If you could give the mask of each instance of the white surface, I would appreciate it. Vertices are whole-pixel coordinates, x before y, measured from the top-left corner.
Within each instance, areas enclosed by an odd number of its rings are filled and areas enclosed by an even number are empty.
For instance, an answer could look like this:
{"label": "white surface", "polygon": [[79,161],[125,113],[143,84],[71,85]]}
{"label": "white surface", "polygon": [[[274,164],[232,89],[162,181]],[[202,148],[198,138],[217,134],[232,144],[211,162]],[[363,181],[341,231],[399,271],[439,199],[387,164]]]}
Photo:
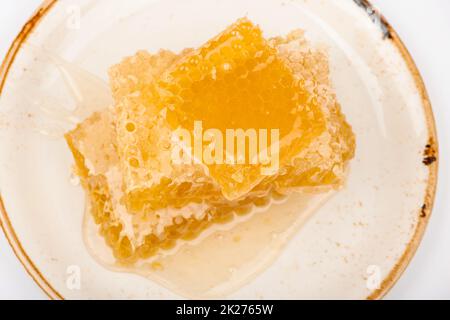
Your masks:
{"label": "white surface", "polygon": [[[450,217],[446,215],[450,204],[444,200],[448,189],[448,171],[445,165],[450,144],[449,138],[450,132],[446,124],[450,119],[449,111],[445,106],[450,103],[450,94],[444,91],[450,84],[450,75],[444,71],[450,71],[450,64],[444,59],[450,55],[450,46],[442,42],[450,28],[450,22],[444,16],[445,8],[450,8],[450,3],[445,0],[434,0],[430,1],[418,0],[374,0],[388,19],[398,31],[415,58],[424,77],[432,100],[439,128],[441,149],[441,168],[440,183],[437,202],[432,220],[424,241],[417,255],[404,276],[390,294],[388,298],[450,298],[450,275],[447,271],[450,265],[449,249],[450,235],[446,230],[450,225]],[[0,245],[0,298],[41,298],[45,297],[23,270],[8,246],[2,235]],[[2,4],[0,16],[2,23],[0,27],[0,55],[4,55],[10,43],[26,19],[40,2],[39,0],[23,0],[19,2],[10,0]]]}

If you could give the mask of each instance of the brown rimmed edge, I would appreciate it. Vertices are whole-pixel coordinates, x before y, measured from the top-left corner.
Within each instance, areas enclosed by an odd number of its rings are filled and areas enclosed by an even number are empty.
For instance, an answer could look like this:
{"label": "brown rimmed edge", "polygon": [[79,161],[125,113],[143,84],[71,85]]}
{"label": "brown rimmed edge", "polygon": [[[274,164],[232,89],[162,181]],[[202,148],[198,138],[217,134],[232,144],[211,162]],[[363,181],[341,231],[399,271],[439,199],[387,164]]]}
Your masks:
{"label": "brown rimmed edge", "polygon": [[[53,287],[36,266],[27,254],[16,234],[8,216],[3,200],[0,193],[0,225],[6,237],[9,244],[20,262],[24,267],[28,273],[50,299],[63,299],[63,296],[57,291]],[[33,31],[42,19],[57,2],[59,0],[44,0],[44,1],[22,28],[20,32],[13,42],[0,68],[0,95],[1,95],[10,69],[22,45]]]}
{"label": "brown rimmed edge", "polygon": [[375,23],[379,24],[381,35],[385,41],[391,41],[403,58],[412,76],[422,101],[428,130],[428,143],[424,146],[423,161],[423,165],[427,166],[429,171],[429,175],[423,203],[417,211],[418,220],[416,228],[411,239],[402,255],[381,284],[379,289],[372,292],[366,299],[373,300],[382,299],[396,283],[408,266],[417,250],[423,237],[433,209],[437,185],[439,163],[438,148],[438,139],[434,116],[430,100],[422,77],[411,55],[403,42],[393,27],[388,22],[386,18],[367,0],[353,0],[357,5],[366,10],[369,16]]}
{"label": "brown rimmed edge", "polygon": [[[430,171],[423,205],[418,210],[418,222],[411,240],[401,257],[381,284],[380,288],[372,292],[366,299],[373,300],[383,298],[394,285],[403,273],[413,257],[422,239],[432,211],[436,191],[438,168],[439,164],[437,134],[432,108],[425,85],[416,65],[406,47],[396,32],[383,16],[366,0],[356,0],[355,3],[368,11],[369,15],[377,14],[381,23],[383,38],[387,41],[392,41],[393,45],[398,49],[414,79],[422,100],[429,134],[429,142],[425,147],[424,155],[430,154],[430,149],[433,155],[433,162],[423,161]],[[29,274],[42,290],[52,299],[65,299],[62,295],[56,291],[37,268],[27,254],[21,244],[8,217],[6,209],[0,194],[0,224],[12,249]],[[30,18],[12,44],[0,68],[0,96],[1,94],[9,71],[21,46],[42,19],[59,0],[45,0],[31,18]]]}

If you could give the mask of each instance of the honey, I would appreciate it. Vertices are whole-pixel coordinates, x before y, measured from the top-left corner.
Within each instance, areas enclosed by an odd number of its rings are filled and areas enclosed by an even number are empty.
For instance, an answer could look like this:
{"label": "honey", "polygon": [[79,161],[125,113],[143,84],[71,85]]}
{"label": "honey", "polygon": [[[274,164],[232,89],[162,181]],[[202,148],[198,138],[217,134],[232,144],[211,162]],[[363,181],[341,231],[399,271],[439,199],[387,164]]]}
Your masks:
{"label": "honey", "polygon": [[[94,114],[65,136],[75,158],[76,170],[88,195],[91,214],[107,244],[120,264],[128,265],[157,256],[159,252],[175,250],[180,241],[191,241],[213,226],[230,224],[238,217],[248,216],[257,208],[266,208],[275,199],[283,198],[294,192],[316,193],[338,188],[343,184],[348,164],[354,155],[355,139],[351,128],[346,121],[330,84],[327,54],[310,47],[299,30],[287,36],[265,40],[261,30],[247,19],[241,19],[199,49],[187,49],[178,54],[165,50],[152,54],[142,51],[110,69],[110,83],[115,102],[114,107]],[[226,136],[227,129],[279,129],[278,168],[268,174],[262,174],[262,164],[206,164],[201,161],[177,164],[172,161],[173,132],[180,128],[192,130],[196,121],[201,121],[205,129],[214,129]]]}

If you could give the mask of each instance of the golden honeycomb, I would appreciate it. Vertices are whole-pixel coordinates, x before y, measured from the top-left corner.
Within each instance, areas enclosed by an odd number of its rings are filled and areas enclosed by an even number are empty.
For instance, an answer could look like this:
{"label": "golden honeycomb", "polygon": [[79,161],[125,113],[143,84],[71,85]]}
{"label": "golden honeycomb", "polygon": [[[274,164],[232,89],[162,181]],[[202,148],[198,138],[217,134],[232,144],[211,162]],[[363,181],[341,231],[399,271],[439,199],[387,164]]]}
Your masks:
{"label": "golden honeycomb", "polygon": [[275,189],[282,193],[288,190],[323,187],[339,187],[342,183],[349,161],[354,157],[355,149],[355,137],[351,127],[346,121],[331,85],[329,77],[330,72],[327,54],[323,51],[313,48],[306,40],[302,31],[298,30],[291,33],[286,38],[280,37],[270,39],[271,45],[277,48],[278,55],[292,71],[297,78],[301,80],[305,89],[309,92],[312,98],[319,104],[326,119],[326,130],[309,145],[306,151],[293,158],[291,165],[288,165],[275,181]]}
{"label": "golden honeycomb", "polygon": [[[276,48],[272,47],[263,37],[260,28],[252,24],[249,20],[244,18],[239,20],[221,34],[198,49],[188,54],[166,72],[158,83],[161,89],[155,104],[167,114],[167,119],[173,128],[180,126],[192,130],[193,122],[200,119],[205,129],[212,128],[220,130],[225,137],[228,128],[240,128],[244,130],[255,128],[275,129],[279,131],[279,168],[269,175],[274,176],[298,154],[325,130],[325,120],[320,107],[303,85],[302,81],[294,76],[292,72],[277,54]],[[237,199],[249,192],[266,177],[261,171],[262,164],[249,165],[248,161],[244,164],[216,164],[208,165],[209,173],[220,186],[223,195],[230,200]]]}
{"label": "golden honeycomb", "polygon": [[[352,131],[342,114],[329,80],[328,55],[308,44],[300,30],[286,36],[265,40],[260,29],[246,19],[241,19],[221,34],[197,50],[187,49],[178,55],[164,49],[155,55],[142,51],[110,69],[111,86],[116,104],[114,109],[94,114],[65,136],[75,158],[76,170],[88,194],[92,216],[106,242],[112,249],[118,261],[128,263],[151,257],[159,251],[173,248],[179,239],[192,240],[212,224],[229,222],[237,215],[249,213],[253,206],[266,206],[272,197],[282,196],[295,191],[320,191],[341,186],[350,159],[354,157],[355,139]],[[244,128],[276,128],[281,130],[280,169],[271,175],[262,175],[257,165],[222,165],[176,164],[171,162],[172,132],[179,126],[191,129],[194,120],[202,120],[204,126],[224,131],[229,127]]]}

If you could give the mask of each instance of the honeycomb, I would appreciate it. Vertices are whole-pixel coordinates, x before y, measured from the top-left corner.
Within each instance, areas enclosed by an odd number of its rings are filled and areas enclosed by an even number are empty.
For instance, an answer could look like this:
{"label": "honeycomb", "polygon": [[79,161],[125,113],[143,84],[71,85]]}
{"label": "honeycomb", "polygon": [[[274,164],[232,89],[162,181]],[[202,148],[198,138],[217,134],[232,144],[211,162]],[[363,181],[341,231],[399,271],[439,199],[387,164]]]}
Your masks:
{"label": "honeycomb", "polygon": [[[264,40],[260,29],[246,19],[241,19],[218,36],[197,50],[187,49],[178,55],[163,49],[155,55],[142,51],[110,69],[110,82],[116,104],[114,109],[95,114],[65,135],[75,159],[76,170],[88,195],[91,213],[102,235],[120,263],[130,263],[152,257],[160,251],[173,248],[179,240],[192,240],[213,224],[231,222],[235,216],[248,214],[256,206],[267,206],[271,200],[296,191],[318,192],[342,186],[349,161],[354,157],[355,140],[352,130],[342,113],[330,83],[328,61],[326,53],[311,46],[299,30],[286,36]],[[280,128],[280,169],[270,175],[262,175],[258,165],[233,165],[175,164],[171,162],[172,132],[179,127],[191,129],[194,120],[202,120],[205,128],[217,128],[223,132],[228,128]]]}
{"label": "honeycomb", "polygon": [[[272,47],[263,37],[260,28],[254,25],[248,19],[241,19],[221,34],[197,50],[193,51],[172,67],[159,81],[160,95],[155,104],[167,114],[167,119],[173,129],[179,126],[192,130],[193,122],[201,118],[205,129],[213,128],[221,131],[224,137],[228,128],[240,128],[245,130],[254,128],[279,129],[279,168],[269,175],[274,176],[290,162],[293,156],[297,155],[325,130],[325,120],[318,104],[277,54],[276,48]],[[245,164],[216,164],[208,165],[209,173],[219,185],[225,198],[232,200],[237,199],[248,193],[266,177],[262,172],[263,164],[250,164],[247,160]]]}
{"label": "honeycomb", "polygon": [[[138,86],[135,91],[124,98],[115,94],[118,105],[118,125],[130,118],[128,112],[134,109],[138,115],[141,109],[153,116],[140,116],[141,121],[148,122],[142,126],[132,121],[133,134],[123,139],[123,146],[129,154],[123,156],[124,167],[134,176],[126,188],[133,190],[143,190],[171,174],[170,160],[161,155],[160,148],[170,147],[169,134],[160,135],[169,127],[169,131],[181,127],[192,131],[194,122],[201,120],[205,130],[212,128],[220,130],[224,137],[228,128],[252,129],[275,129],[280,131],[280,146],[279,155],[281,167],[287,165],[294,155],[298,154],[325,130],[325,121],[320,107],[286,65],[278,56],[275,49],[263,38],[261,30],[246,19],[240,19],[225,31],[198,49],[185,52],[178,60],[174,58],[168,70],[153,78],[143,89]],[[219,193],[229,200],[235,200],[247,194],[265,178],[261,171],[262,164],[219,164],[207,165],[209,176],[218,185]],[[159,131],[158,141],[151,141],[148,127]],[[125,76],[113,77],[112,83],[120,83]],[[170,157],[169,150],[165,156]],[[121,85],[113,85],[113,89]],[[140,96],[133,100],[134,95]]]}

